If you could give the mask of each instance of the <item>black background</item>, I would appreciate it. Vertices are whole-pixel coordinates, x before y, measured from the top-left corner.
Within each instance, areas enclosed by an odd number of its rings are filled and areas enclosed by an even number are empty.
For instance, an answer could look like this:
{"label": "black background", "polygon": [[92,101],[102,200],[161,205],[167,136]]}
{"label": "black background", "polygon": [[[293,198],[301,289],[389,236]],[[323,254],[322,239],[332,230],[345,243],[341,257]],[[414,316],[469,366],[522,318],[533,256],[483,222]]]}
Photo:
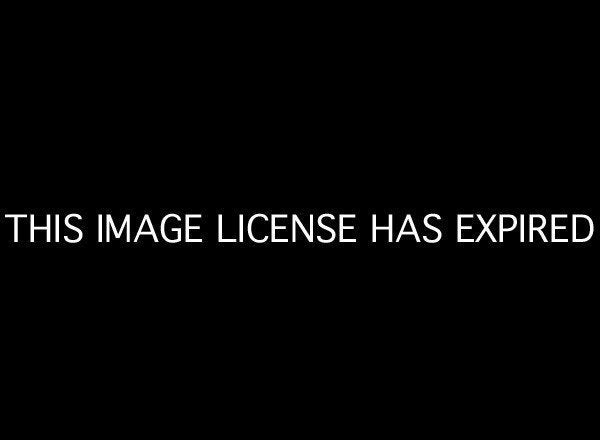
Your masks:
{"label": "black background", "polygon": [[[178,247],[14,246],[3,240],[3,324],[11,413],[22,416],[37,408],[53,426],[82,420],[88,426],[108,427],[114,421],[133,420],[135,426],[174,430],[187,421],[203,426],[207,419],[226,429],[273,428],[281,422],[288,433],[328,420],[331,430],[401,428],[407,419],[427,430],[473,428],[481,421],[488,430],[511,429],[515,422],[532,421],[531,427],[573,428],[573,413],[582,421],[588,412],[585,398],[593,392],[593,342],[597,335],[594,275],[597,241],[586,245],[518,246],[461,246],[455,243],[453,219],[457,213],[585,213],[597,219],[593,154],[597,94],[591,30],[580,17],[549,20],[539,15],[451,11],[310,14],[237,10],[218,15],[211,11],[153,15],[120,13],[100,20],[99,12],[63,22],[29,12],[7,34],[3,63],[3,109],[2,212],[42,213],[151,212],[201,213],[209,218],[219,212],[355,212],[361,214],[361,244],[318,247],[271,246],[259,248]],[[371,247],[365,221],[373,213],[440,213],[447,222],[444,241],[438,246]]]}

